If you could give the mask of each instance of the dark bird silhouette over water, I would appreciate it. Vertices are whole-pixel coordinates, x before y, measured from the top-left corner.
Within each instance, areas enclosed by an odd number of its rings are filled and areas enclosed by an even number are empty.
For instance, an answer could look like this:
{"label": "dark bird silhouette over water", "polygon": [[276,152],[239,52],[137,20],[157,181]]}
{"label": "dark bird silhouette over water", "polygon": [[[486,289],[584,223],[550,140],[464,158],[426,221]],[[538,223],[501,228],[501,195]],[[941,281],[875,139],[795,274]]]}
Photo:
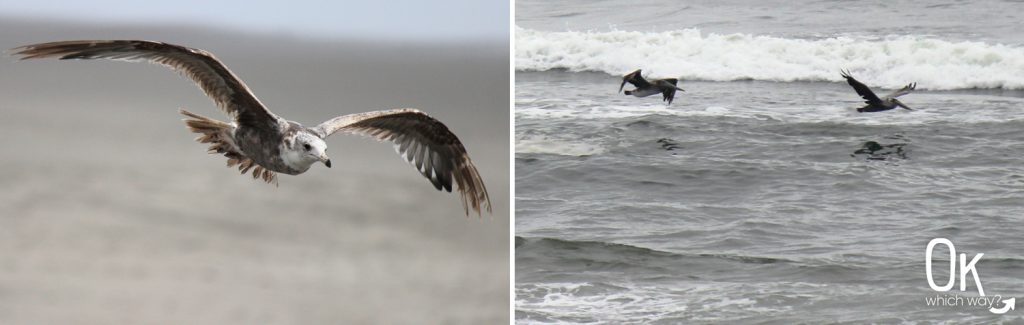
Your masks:
{"label": "dark bird silhouette over water", "polygon": [[855,157],[862,154],[867,160],[890,160],[895,158],[898,159],[907,159],[905,148],[906,143],[881,144],[874,141],[868,141],[863,143],[860,149],[856,150],[850,157]]}
{"label": "dark bird silhouette over water", "polygon": [[312,127],[306,127],[278,116],[262,104],[242,81],[209,52],[167,43],[135,40],[85,40],[56,42],[28,45],[13,49],[21,59],[51,58],[68,59],[103,59],[160,64],[180,73],[194,82],[231,118],[231,122],[218,121],[183,110],[179,111],[187,117],[184,121],[191,131],[199,134],[197,142],[210,144],[208,151],[213,154],[223,154],[227,159],[227,167],[237,166],[243,174],[252,169],[252,176],[276,184],[276,173],[296,175],[306,172],[314,163],[320,162],[331,168],[324,139],[337,132],[367,136],[393,143],[397,151],[439,190],[451,191],[453,182],[457,184],[466,214],[471,209],[480,214],[482,205],[491,212],[489,197],[482,180],[462,143],[443,123],[418,110],[409,108],[366,112],[339,116]]}
{"label": "dark bird silhouette over water", "polygon": [[641,69],[637,70],[624,76],[620,88],[620,93],[627,82],[635,86],[636,89],[625,91],[625,95],[631,95],[637,97],[645,97],[660,93],[663,95],[663,101],[666,101],[668,106],[672,103],[676,90],[683,91],[683,89],[676,86],[678,81],[676,78],[656,79],[649,81],[644,78],[641,74]]}
{"label": "dark bird silhouette over water", "polygon": [[866,106],[856,109],[860,112],[876,112],[890,110],[898,106],[908,110],[913,110],[905,105],[896,98],[910,93],[916,89],[916,83],[909,84],[900,89],[895,91],[884,97],[880,98],[865,85],[852,77],[848,71],[841,71],[841,74],[860,96],[865,100]]}

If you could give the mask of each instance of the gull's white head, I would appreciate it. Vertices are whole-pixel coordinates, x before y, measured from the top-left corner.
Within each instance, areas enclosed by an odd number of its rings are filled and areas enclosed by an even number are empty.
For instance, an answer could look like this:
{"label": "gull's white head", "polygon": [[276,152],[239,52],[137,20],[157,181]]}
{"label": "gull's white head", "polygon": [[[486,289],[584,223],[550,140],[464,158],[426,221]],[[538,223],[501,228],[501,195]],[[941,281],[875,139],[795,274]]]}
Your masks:
{"label": "gull's white head", "polygon": [[302,171],[308,170],[313,163],[322,162],[330,169],[332,163],[326,153],[326,143],[319,137],[309,132],[302,131],[297,133],[290,144],[290,148],[285,148],[283,157],[286,163],[291,167],[297,170]]}

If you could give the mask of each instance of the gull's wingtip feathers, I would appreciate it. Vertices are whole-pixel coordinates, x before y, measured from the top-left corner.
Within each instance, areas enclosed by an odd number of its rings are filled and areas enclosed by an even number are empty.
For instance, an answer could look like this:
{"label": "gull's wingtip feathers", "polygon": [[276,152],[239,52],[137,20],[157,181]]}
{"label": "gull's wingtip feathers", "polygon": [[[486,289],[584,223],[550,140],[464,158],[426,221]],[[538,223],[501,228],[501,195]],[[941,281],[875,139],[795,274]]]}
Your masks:
{"label": "gull's wingtip feathers", "polygon": [[491,213],[489,195],[482,179],[460,140],[444,123],[415,108],[397,109],[365,112],[335,117],[310,129],[323,138],[337,132],[342,132],[361,135],[393,143],[396,151],[438,190],[449,192],[457,188],[467,217],[471,208],[480,215],[483,207],[487,207],[488,213]]}

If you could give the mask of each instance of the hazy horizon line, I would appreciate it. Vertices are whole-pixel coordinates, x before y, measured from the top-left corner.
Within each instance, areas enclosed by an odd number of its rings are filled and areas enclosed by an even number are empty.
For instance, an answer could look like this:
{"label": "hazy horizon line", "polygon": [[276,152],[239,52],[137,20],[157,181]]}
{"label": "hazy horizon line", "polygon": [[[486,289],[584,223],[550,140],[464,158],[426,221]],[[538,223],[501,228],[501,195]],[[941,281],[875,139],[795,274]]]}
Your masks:
{"label": "hazy horizon line", "polygon": [[347,34],[328,34],[304,33],[291,30],[279,29],[254,29],[229,25],[220,25],[212,23],[186,23],[167,21],[135,22],[128,21],[106,22],[101,22],[88,19],[66,19],[20,14],[0,13],[0,25],[12,25],[31,24],[46,28],[75,27],[84,27],[102,29],[152,29],[164,31],[172,31],[176,29],[190,31],[212,31],[225,34],[240,34],[250,37],[282,38],[300,41],[315,42],[339,42],[382,43],[381,46],[392,45],[443,45],[502,44],[508,46],[511,41],[511,31],[502,37],[467,36],[455,37],[433,37],[429,38],[413,36],[406,37],[392,34],[378,35],[372,37]]}

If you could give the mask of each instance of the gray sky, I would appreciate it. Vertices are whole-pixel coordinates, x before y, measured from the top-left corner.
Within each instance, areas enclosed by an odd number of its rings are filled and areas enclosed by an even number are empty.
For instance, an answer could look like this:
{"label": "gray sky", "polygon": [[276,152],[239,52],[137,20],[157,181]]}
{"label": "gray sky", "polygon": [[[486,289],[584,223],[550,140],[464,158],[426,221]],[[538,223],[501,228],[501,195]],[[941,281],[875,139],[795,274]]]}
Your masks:
{"label": "gray sky", "polygon": [[350,37],[398,39],[478,40],[509,39],[509,0],[430,0],[336,1],[300,0],[284,1],[220,1],[204,0],[142,1],[100,0],[96,1],[28,1],[0,0],[0,16],[40,19],[48,18],[78,22],[119,23],[183,23],[196,26],[222,27],[260,32],[287,33],[317,38],[346,38]]}

